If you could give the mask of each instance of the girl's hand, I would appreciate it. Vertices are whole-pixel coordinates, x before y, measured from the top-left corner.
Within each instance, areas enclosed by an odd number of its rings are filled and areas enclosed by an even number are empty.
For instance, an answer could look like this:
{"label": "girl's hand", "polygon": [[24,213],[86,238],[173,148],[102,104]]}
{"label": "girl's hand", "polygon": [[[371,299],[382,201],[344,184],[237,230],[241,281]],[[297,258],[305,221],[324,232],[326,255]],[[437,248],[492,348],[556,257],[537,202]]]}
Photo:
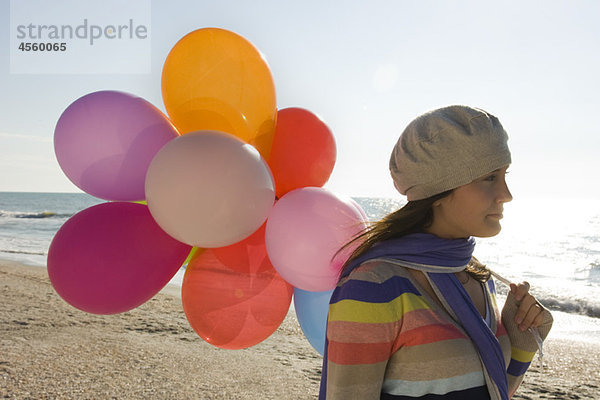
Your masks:
{"label": "girl's hand", "polygon": [[525,331],[531,327],[537,327],[543,322],[543,313],[544,309],[530,293],[529,295],[529,290],[530,286],[528,282],[523,282],[517,285],[513,284],[510,285],[510,289],[519,305],[518,311],[515,316],[515,322],[518,326],[519,330]]}

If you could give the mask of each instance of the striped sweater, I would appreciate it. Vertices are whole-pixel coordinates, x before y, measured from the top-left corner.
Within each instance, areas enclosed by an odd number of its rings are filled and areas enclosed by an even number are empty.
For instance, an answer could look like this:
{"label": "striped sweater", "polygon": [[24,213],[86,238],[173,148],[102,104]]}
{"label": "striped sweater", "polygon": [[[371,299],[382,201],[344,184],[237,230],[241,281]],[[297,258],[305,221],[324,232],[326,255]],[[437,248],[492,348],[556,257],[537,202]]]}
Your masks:
{"label": "striped sweater", "polygon": [[[339,282],[330,302],[320,399],[489,399],[481,363],[475,346],[456,322],[422,289],[405,268],[381,261],[371,261],[363,264]],[[509,392],[514,393],[535,354],[536,343],[528,332],[519,332],[509,316],[502,324],[496,303],[494,284],[491,280],[483,287],[494,312],[491,327],[502,348],[508,368]],[[548,312],[544,324],[551,324],[551,317]],[[550,329],[540,329],[543,338]],[[513,315],[517,309],[513,298]]]}

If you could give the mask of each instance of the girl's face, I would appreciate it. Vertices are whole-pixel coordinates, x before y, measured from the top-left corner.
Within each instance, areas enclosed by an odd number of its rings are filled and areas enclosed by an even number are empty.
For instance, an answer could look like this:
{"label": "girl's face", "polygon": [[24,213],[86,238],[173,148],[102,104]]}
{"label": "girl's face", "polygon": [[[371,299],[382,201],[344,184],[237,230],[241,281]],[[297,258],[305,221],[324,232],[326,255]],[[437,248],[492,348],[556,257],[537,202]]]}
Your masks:
{"label": "girl's face", "polygon": [[428,231],[436,236],[449,239],[464,238],[471,236],[482,237],[489,237],[497,235],[501,229],[500,220],[503,216],[503,204],[512,200],[512,196],[505,181],[508,165],[481,177],[466,185],[461,186],[453,190],[451,194],[433,203],[433,221]]}

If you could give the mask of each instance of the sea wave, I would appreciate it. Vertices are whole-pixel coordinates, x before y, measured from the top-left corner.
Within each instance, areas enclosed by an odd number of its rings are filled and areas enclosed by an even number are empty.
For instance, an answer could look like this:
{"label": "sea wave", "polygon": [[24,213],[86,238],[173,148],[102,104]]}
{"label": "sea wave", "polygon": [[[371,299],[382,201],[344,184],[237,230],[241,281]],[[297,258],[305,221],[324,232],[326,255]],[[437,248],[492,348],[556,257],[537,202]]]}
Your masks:
{"label": "sea wave", "polygon": [[555,297],[551,297],[539,296],[537,300],[549,309],[574,314],[578,314],[600,319],[600,304],[595,304],[585,300],[579,299],[571,299]]}
{"label": "sea wave", "polygon": [[63,218],[72,216],[72,214],[63,214],[50,211],[32,212],[8,211],[4,211],[0,210],[0,218],[9,218],[32,219],[57,218]]}
{"label": "sea wave", "polygon": [[24,250],[16,250],[0,249],[0,253],[16,254],[35,255],[47,255],[47,253],[45,252],[28,251]]}

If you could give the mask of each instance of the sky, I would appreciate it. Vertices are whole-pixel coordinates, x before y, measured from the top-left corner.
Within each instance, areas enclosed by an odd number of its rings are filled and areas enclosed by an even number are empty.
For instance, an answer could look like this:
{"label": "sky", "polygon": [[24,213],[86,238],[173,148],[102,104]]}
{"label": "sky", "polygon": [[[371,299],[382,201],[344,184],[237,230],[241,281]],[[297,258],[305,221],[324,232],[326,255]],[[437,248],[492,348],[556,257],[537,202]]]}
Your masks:
{"label": "sky", "polygon": [[[62,172],[54,154],[53,135],[56,122],[66,107],[81,96],[100,90],[117,90],[135,94],[165,111],[160,92],[161,70],[167,54],[179,39],[198,28],[217,27],[230,30],[248,39],[265,55],[275,82],[278,108],[303,107],[320,116],[333,132],[337,147],[337,162],[326,188],[351,196],[397,197],[388,172],[389,155],[402,130],[413,118],[426,111],[451,104],[464,104],[482,108],[499,117],[509,135],[513,159],[508,182],[515,197],[600,198],[600,124],[597,118],[600,110],[600,1],[473,1],[419,0],[321,1],[151,0],[149,69],[140,73],[10,73],[10,0],[0,0],[0,112],[0,191],[80,192]],[[72,1],[54,0],[58,14],[75,17],[81,12],[68,6]],[[116,65],[124,57],[123,53],[108,54],[103,62]],[[87,68],[81,59],[68,69]],[[31,20],[44,20],[35,10],[31,11]]]}

